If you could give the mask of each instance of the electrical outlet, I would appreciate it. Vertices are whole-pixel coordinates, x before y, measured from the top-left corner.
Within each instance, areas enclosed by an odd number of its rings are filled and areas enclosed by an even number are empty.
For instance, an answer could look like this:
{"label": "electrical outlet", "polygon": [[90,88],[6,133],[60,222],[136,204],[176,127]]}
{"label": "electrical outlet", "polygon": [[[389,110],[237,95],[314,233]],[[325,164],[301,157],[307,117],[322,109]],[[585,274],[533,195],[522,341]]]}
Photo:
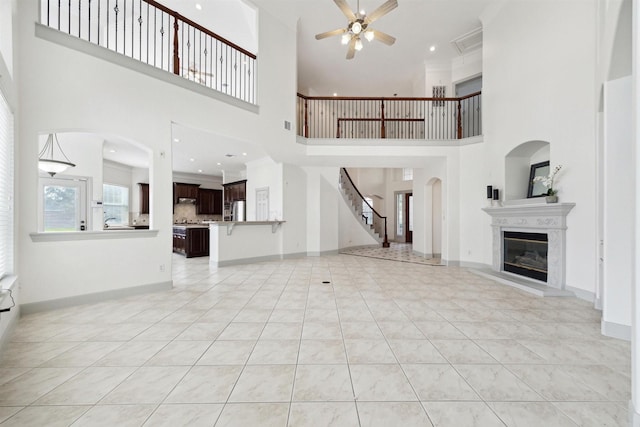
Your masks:
{"label": "electrical outlet", "polygon": [[164,272],[165,270],[165,266],[164,264],[160,264],[159,268],[160,272]]}

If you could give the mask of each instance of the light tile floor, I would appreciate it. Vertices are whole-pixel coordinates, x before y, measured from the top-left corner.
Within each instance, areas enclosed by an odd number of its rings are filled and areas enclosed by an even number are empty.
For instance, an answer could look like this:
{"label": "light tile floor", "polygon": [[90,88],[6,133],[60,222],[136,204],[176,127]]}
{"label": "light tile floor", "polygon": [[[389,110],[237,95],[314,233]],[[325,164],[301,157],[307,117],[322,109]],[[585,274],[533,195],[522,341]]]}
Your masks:
{"label": "light tile floor", "polygon": [[441,265],[441,258],[429,258],[417,255],[413,253],[413,245],[410,243],[404,243],[390,242],[390,246],[387,248],[371,246],[371,247],[348,248],[340,251],[341,254],[344,254],[374,258],[392,260],[404,262],[431,265]]}
{"label": "light tile floor", "polygon": [[175,287],[171,290],[25,316],[20,321],[0,361],[0,421],[7,426],[365,426],[627,426],[627,406],[630,396],[630,344],[599,335],[600,313],[585,302],[572,298],[539,298],[482,278],[461,268],[439,267],[344,255],[269,262],[210,270],[207,258],[185,259],[175,254],[173,269]]}

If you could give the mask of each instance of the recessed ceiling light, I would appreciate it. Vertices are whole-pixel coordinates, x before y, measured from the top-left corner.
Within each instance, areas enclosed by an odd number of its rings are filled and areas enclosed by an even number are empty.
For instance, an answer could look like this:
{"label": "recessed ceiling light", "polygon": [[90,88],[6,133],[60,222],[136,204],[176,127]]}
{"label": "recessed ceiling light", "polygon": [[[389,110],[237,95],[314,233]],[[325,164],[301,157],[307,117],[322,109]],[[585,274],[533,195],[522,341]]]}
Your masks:
{"label": "recessed ceiling light", "polygon": [[114,153],[117,151],[114,149],[110,149],[109,151],[110,153]]}
{"label": "recessed ceiling light", "polygon": [[245,152],[242,153],[243,156],[247,156],[247,153]]}
{"label": "recessed ceiling light", "polygon": [[433,46],[430,46],[429,50],[431,51],[429,52],[434,52],[436,50],[436,46],[435,45],[431,45]]}
{"label": "recessed ceiling light", "polygon": [[221,163],[219,162],[218,161],[217,166],[221,166]]}
{"label": "recessed ceiling light", "polygon": [[178,138],[174,138],[173,141],[176,142],[180,142],[180,139]]}
{"label": "recessed ceiling light", "polygon": [[190,158],[189,160],[190,162],[194,162],[196,160],[194,158]]}
{"label": "recessed ceiling light", "polygon": [[335,98],[337,95],[337,93],[334,92],[333,95]]}
{"label": "recessed ceiling light", "polygon": [[198,172],[201,173],[204,171],[202,169],[198,169]]}
{"label": "recessed ceiling light", "polygon": [[200,3],[196,3],[195,6],[196,9],[198,10],[202,10],[202,7]]}

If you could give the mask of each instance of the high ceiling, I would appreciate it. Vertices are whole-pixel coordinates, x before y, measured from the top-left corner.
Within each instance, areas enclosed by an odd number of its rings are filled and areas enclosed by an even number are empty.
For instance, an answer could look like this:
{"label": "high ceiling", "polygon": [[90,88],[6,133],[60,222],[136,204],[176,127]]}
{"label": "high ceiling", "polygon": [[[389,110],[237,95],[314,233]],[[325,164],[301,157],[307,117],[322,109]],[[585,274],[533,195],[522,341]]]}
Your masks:
{"label": "high ceiling", "polygon": [[[375,22],[371,27],[396,37],[397,41],[392,47],[376,41],[370,42],[364,41],[364,48],[351,60],[346,60],[347,47],[341,44],[339,36],[317,41],[315,34],[348,26],[347,19],[332,0],[160,0],[167,6],[213,30],[235,43],[260,55],[257,33],[257,16],[255,6],[260,8],[258,12],[273,15],[297,34],[298,88],[300,92],[313,95],[368,96],[425,96],[416,92],[413,86],[423,86],[425,66],[440,69],[449,67],[452,59],[460,55],[450,41],[481,27],[479,17],[487,5],[504,0],[398,0],[398,7]],[[184,172],[220,175],[222,170],[236,171],[245,167],[244,163],[264,155],[259,148],[242,141],[237,141],[218,135],[213,135],[179,125],[173,125],[173,136],[179,143],[174,142],[173,170]],[[360,0],[359,8],[371,12],[386,0]],[[353,10],[357,9],[357,0],[346,0]]]}
{"label": "high ceiling", "polygon": [[[482,26],[479,17],[485,8],[497,0],[398,0],[398,7],[374,23],[372,27],[396,37],[397,41],[392,47],[376,41],[370,42],[364,41],[364,48],[351,60],[346,60],[346,46],[341,45],[339,36],[317,41],[315,34],[347,26],[347,20],[332,0],[251,0],[257,5],[282,19],[291,26],[297,27],[298,87],[301,92],[314,95],[369,96],[425,96],[413,92],[414,82],[423,78],[425,66],[448,66],[453,58],[460,55],[450,41]],[[360,9],[371,12],[386,0],[360,0]],[[358,0],[347,0],[352,9],[356,9]],[[430,51],[430,46],[435,46],[435,52]]]}

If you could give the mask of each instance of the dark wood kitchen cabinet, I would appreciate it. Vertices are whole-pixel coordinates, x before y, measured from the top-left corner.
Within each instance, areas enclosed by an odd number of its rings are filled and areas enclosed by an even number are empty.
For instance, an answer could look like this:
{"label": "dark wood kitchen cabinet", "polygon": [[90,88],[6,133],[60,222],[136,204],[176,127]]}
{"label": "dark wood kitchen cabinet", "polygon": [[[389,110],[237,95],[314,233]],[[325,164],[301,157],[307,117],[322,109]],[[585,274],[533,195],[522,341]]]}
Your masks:
{"label": "dark wood kitchen cabinet", "polygon": [[230,205],[237,200],[246,200],[246,180],[223,184],[224,192],[224,203]]}
{"label": "dark wood kitchen cabinet", "polygon": [[186,258],[206,256],[209,256],[209,229],[206,227],[191,227],[186,226],[182,227],[173,227],[173,252],[180,253],[186,256]]}
{"label": "dark wood kitchen cabinet", "polygon": [[174,182],[174,204],[179,203],[179,199],[183,198],[192,199],[197,199],[199,186],[198,184],[194,184],[180,183]]}
{"label": "dark wood kitchen cabinet", "polygon": [[222,190],[209,189],[205,189],[199,188],[198,193],[196,208],[197,214],[212,215],[222,215]]}
{"label": "dark wood kitchen cabinet", "polygon": [[138,183],[140,192],[140,214],[149,214],[149,184],[147,183]]}

